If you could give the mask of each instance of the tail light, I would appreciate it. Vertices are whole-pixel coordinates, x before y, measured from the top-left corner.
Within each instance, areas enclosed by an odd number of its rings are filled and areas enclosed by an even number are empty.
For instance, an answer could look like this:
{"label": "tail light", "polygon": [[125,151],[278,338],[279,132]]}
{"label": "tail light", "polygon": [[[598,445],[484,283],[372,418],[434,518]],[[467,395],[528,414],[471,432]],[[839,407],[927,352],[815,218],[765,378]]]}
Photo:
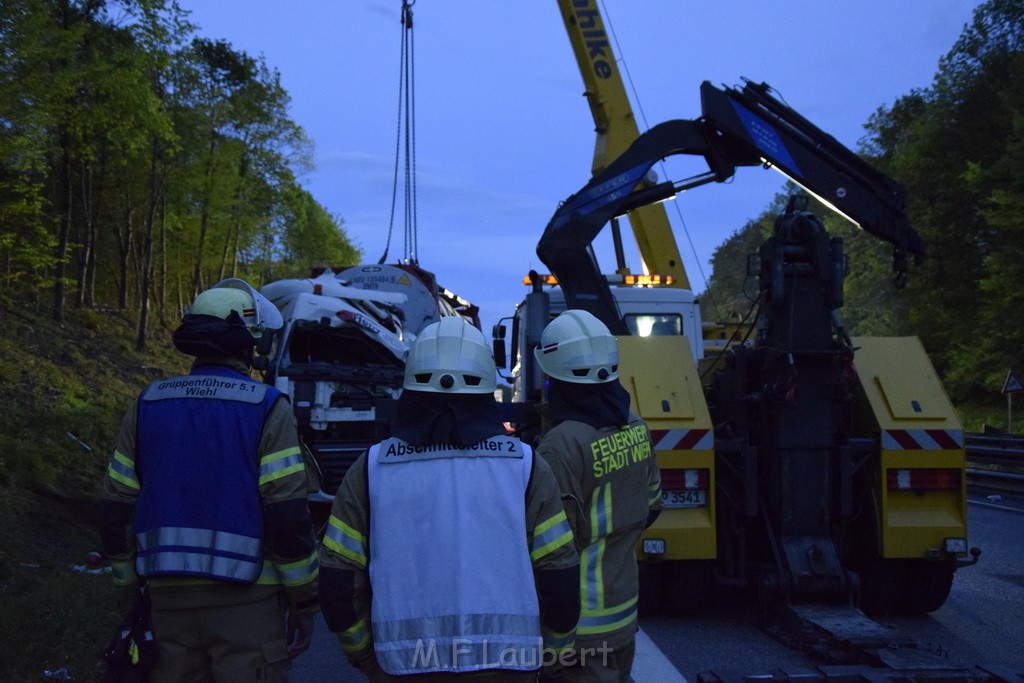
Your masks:
{"label": "tail light", "polygon": [[660,469],[662,491],[691,490],[704,490],[708,488],[709,476],[709,469]]}
{"label": "tail light", "polygon": [[889,490],[931,491],[946,490],[960,490],[962,483],[962,473],[960,469],[950,468],[917,468],[913,469],[887,469],[887,485]]}

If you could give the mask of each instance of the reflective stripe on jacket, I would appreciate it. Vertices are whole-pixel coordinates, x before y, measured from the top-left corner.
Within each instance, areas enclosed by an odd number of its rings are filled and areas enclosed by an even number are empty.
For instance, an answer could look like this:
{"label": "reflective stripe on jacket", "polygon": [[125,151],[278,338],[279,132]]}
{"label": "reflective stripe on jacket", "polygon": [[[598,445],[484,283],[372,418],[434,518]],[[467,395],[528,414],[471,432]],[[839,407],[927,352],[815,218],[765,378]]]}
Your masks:
{"label": "reflective stripe on jacket", "polygon": [[575,522],[577,526],[580,554],[580,585],[581,613],[576,635],[583,640],[618,640],[629,636],[636,630],[638,581],[635,547],[644,528],[650,509],[660,506],[660,480],[646,423],[633,415],[627,426],[597,429],[584,423],[570,420],[562,422],[547,433],[537,450],[551,465],[564,492],[580,503]]}
{"label": "reflective stripe on jacket", "polygon": [[263,514],[259,491],[260,469],[258,450],[264,421],[281,392],[224,367],[203,367],[194,374],[154,382],[139,399],[135,470],[142,487],[136,510],[135,526],[138,549],[135,568],[140,576],[192,576],[252,584],[262,572]]}
{"label": "reflective stripe on jacket", "polygon": [[[465,450],[444,446],[413,447],[398,439],[390,439],[371,448],[367,456],[370,523],[368,565],[372,596],[372,632],[376,655],[382,669],[392,675],[434,672],[462,672],[489,669],[533,670],[541,666],[541,631],[538,600],[527,540],[525,498],[532,467],[533,452],[516,438],[494,437]],[[339,526],[327,531],[347,557],[364,562],[367,554],[361,537]]]}

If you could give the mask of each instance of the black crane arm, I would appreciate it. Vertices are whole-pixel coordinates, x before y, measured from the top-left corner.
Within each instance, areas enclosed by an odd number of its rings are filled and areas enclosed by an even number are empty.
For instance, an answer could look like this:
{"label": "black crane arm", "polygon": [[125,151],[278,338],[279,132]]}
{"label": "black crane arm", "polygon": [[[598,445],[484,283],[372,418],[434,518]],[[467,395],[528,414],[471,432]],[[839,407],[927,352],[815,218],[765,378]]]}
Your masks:
{"label": "black crane arm", "polygon": [[[588,310],[608,325],[613,334],[629,334],[621,319],[607,283],[592,255],[590,245],[610,219],[642,206],[666,199],[685,188],[671,182],[650,186],[643,182],[653,165],[665,157],[676,154],[704,155],[711,170],[690,183],[688,187],[714,181],[724,181],[733,175],[738,156],[732,153],[722,153],[713,135],[701,121],[673,120],[659,124],[637,138],[632,145],[560,206],[545,230],[537,246],[537,254],[556,276],[564,291],[568,307]],[[758,157],[751,157],[746,163],[759,164]]]}
{"label": "black crane arm", "polygon": [[[748,81],[742,90],[728,88],[721,90],[705,81],[701,87],[703,116],[698,120],[669,120],[640,135],[631,146],[557,209],[538,243],[537,254],[561,283],[568,307],[588,310],[604,322],[614,334],[628,334],[610,290],[593,257],[590,244],[612,218],[702,184],[728,180],[739,166],[770,165],[868,232],[894,244],[894,268],[899,276],[905,275],[907,253],[914,254],[919,263],[924,254],[923,244],[904,213],[905,194],[900,186],[770,94],[767,84],[755,85]],[[643,181],[652,167],[665,157],[680,154],[704,156],[709,172],[681,181],[648,185]]]}
{"label": "black crane arm", "polygon": [[719,133],[750,153],[759,154],[766,163],[778,169],[788,178],[870,234],[891,243],[900,254],[913,254],[918,265],[923,260],[924,246],[920,237],[911,227],[905,212],[905,190],[891,178],[874,167],[792,109],[769,94],[770,86],[747,81],[742,89],[726,88],[721,90],[705,81],[701,87],[703,117]]}

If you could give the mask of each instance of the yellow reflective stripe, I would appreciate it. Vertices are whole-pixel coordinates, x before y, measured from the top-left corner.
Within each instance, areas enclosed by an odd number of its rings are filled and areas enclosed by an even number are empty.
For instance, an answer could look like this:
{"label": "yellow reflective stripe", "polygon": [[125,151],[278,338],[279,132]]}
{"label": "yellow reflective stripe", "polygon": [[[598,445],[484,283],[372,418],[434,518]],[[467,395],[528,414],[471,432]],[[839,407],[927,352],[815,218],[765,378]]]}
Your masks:
{"label": "yellow reflective stripe", "polygon": [[367,617],[364,615],[351,627],[338,634],[339,641],[344,651],[349,653],[361,650],[368,646],[370,639],[370,634]]}
{"label": "yellow reflective stripe", "polygon": [[596,574],[595,578],[596,590],[596,606],[599,608],[604,606],[605,602],[605,595],[603,579],[603,566],[606,543],[605,539],[601,538],[596,545]]}
{"label": "yellow reflective stripe", "polygon": [[649,505],[653,505],[661,499],[662,493],[660,483],[655,483],[648,486],[648,499]]}
{"label": "yellow reflective stripe", "polygon": [[575,644],[575,637],[576,629],[574,628],[567,632],[561,633],[542,625],[542,635],[545,648],[557,653],[559,653],[573,648]]}
{"label": "yellow reflective stripe", "polygon": [[298,445],[263,456],[260,461],[260,468],[259,485],[263,485],[293,473],[304,470],[304,464],[301,457],[301,451]]}
{"label": "yellow reflective stripe", "polygon": [[137,577],[134,567],[134,561],[117,561],[111,560],[111,572],[114,583],[118,586],[129,585],[135,581]]}
{"label": "yellow reflective stripe", "polygon": [[[319,561],[315,553],[308,558],[291,563],[276,565],[271,559],[264,559],[261,572],[254,583],[260,585],[280,585],[292,587],[310,583],[318,577],[319,569]],[[197,580],[196,583],[205,583],[205,580]]]}
{"label": "yellow reflective stripe", "polygon": [[586,612],[586,616],[591,617],[601,617],[615,614],[619,612],[624,612],[635,606],[638,601],[638,596],[634,596],[628,600],[618,605],[593,610],[587,609]]}
{"label": "yellow reflective stripe", "polygon": [[561,522],[567,519],[567,517],[563,509],[553,516],[535,527],[534,534],[536,536],[544,535],[542,534]]}
{"label": "yellow reflective stripe", "polygon": [[606,483],[596,489],[591,500],[590,512],[591,538],[595,540],[581,552],[581,604],[591,609],[598,609],[604,605],[603,564],[606,543],[604,537],[609,533],[610,523],[610,484]]}
{"label": "yellow reflective stripe", "polygon": [[544,557],[573,539],[572,531],[564,510],[560,510],[557,514],[539,525],[535,529],[532,543],[531,560],[535,562]]}
{"label": "yellow reflective stripe", "polygon": [[282,581],[276,567],[272,561],[268,559],[264,559],[262,569],[260,574],[254,582],[259,585],[281,585]]}
{"label": "yellow reflective stripe", "polygon": [[324,547],[355,562],[361,567],[366,567],[367,559],[365,552],[366,537],[333,515],[331,515],[323,539]]}
{"label": "yellow reflective stripe", "polygon": [[596,561],[597,571],[596,575],[597,595],[597,607],[603,607],[605,603],[605,596],[603,576],[603,568],[606,545],[605,537],[610,533],[612,520],[612,503],[611,499],[612,491],[611,484],[606,482],[603,486],[603,496],[598,509],[598,521],[600,528],[600,539],[597,544],[597,556]]}
{"label": "yellow reflective stripe", "polygon": [[107,475],[112,479],[126,486],[135,490],[139,490],[140,486],[137,477],[134,466],[134,462],[116,450],[108,465]]}
{"label": "yellow reflective stripe", "polygon": [[281,581],[284,586],[291,587],[302,585],[312,582],[318,577],[319,569],[318,558],[315,551],[307,557],[297,561],[286,563],[276,563],[276,567],[281,577]]}
{"label": "yellow reflective stripe", "polygon": [[261,486],[294,473],[304,471],[304,464],[300,462],[268,475],[261,476],[258,483]]}
{"label": "yellow reflective stripe", "polygon": [[636,620],[637,616],[636,605],[638,598],[634,597],[622,604],[612,607],[595,610],[583,609],[577,628],[577,633],[581,635],[592,635],[612,632],[620,629]]}

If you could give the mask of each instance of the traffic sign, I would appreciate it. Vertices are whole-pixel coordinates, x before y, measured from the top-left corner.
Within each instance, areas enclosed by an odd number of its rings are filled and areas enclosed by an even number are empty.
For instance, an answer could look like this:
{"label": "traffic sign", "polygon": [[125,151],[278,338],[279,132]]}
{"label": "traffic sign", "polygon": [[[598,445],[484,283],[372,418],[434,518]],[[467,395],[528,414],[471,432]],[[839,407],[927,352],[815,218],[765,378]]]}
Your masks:
{"label": "traffic sign", "polygon": [[1014,375],[1012,371],[1009,371],[1005,380],[1001,393],[1008,394],[1024,391],[1024,384]]}

